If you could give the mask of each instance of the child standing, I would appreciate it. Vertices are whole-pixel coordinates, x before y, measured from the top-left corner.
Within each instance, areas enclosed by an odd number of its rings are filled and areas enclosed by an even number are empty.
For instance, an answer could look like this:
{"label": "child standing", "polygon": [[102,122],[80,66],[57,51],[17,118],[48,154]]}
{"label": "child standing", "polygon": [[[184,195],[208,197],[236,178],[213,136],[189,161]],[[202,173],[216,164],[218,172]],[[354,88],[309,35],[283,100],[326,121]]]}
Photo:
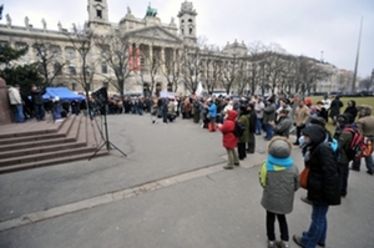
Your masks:
{"label": "child standing", "polygon": [[235,148],[237,147],[238,139],[234,134],[235,127],[235,123],[237,116],[237,112],[233,110],[229,110],[225,119],[223,123],[218,125],[219,130],[222,132],[223,136],[223,145],[226,150],[227,150],[228,158],[228,164],[222,168],[226,169],[233,169],[235,164],[235,166],[239,166],[239,161]]}
{"label": "child standing", "polygon": [[[293,161],[291,156],[292,144],[286,139],[282,137],[275,137],[269,142],[268,149],[268,155],[266,160],[263,164],[260,173],[260,182],[263,188],[263,193],[261,203],[266,211],[266,225],[268,241],[268,248],[274,248],[278,246],[282,248],[289,248],[289,237],[287,221],[285,215],[291,212],[293,208],[294,194],[299,187],[298,176],[298,170]],[[281,235],[281,241],[277,244],[275,236],[274,227],[276,218],[278,219]]]}

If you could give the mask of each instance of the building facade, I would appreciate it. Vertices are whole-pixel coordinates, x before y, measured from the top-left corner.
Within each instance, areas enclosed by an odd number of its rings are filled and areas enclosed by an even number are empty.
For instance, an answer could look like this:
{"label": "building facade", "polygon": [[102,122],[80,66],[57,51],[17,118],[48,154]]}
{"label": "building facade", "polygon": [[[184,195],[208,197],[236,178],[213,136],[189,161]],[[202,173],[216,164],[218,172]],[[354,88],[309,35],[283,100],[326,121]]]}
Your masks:
{"label": "building facade", "polygon": [[[211,92],[216,89],[229,89],[228,85],[236,81],[230,91],[263,93],[265,85],[268,92],[276,92],[287,83],[285,79],[280,80],[274,78],[287,72],[273,73],[285,61],[277,59],[273,60],[250,55],[244,41],[229,43],[221,49],[200,44],[197,38],[197,12],[194,8],[192,3],[187,1],[183,2],[177,15],[178,21],[173,17],[168,23],[164,23],[157,15],[157,10],[149,6],[145,12],[145,16],[141,18],[135,17],[129,6],[125,16],[117,23],[109,22],[108,0],[87,0],[88,19],[83,28],[73,24],[69,29],[65,27],[59,22],[57,26],[58,30],[49,29],[46,21],[42,18],[42,28],[35,28],[25,16],[25,26],[13,26],[11,17],[6,14],[6,24],[0,24],[0,44],[8,44],[15,48],[29,47],[28,53],[20,59],[18,63],[32,63],[41,61],[40,52],[35,46],[42,43],[49,52],[48,67],[51,74],[58,74],[52,84],[59,85],[64,85],[74,90],[81,91],[83,86],[88,86],[82,82],[88,82],[91,92],[107,83],[111,92],[134,93],[153,93],[157,90],[172,90],[185,94],[196,90],[197,84],[202,85],[205,90]],[[332,78],[320,82],[318,89],[327,92],[338,90],[337,81]],[[81,53],[83,44],[88,38],[91,43],[89,52],[84,59]],[[115,87],[120,78],[124,78],[124,87]],[[280,57],[287,58],[291,56],[285,55]],[[240,78],[234,73],[239,74]]]}
{"label": "building facade", "polygon": [[[197,13],[192,3],[187,1],[183,2],[177,15],[179,22],[179,29],[174,18],[168,23],[163,23],[157,15],[157,10],[148,5],[144,19],[133,16],[131,9],[127,6],[127,13],[117,24],[109,21],[108,0],[87,0],[88,19],[84,27],[96,36],[104,36],[119,33],[127,38],[128,47],[124,53],[128,53],[127,62],[127,68],[130,72],[126,76],[124,92],[141,92],[152,83],[156,82],[159,87],[166,89],[168,82],[165,72],[168,66],[177,66],[169,64],[181,57],[186,48],[193,48],[197,46],[197,29],[196,19]],[[53,72],[55,65],[63,65],[63,69],[56,77],[54,84],[65,85],[75,90],[81,90],[82,60],[77,48],[72,43],[72,39],[80,40],[73,35],[78,30],[74,24],[70,29],[64,27],[59,22],[57,31],[48,28],[46,21],[42,20],[42,28],[34,28],[29,19],[25,16],[25,26],[13,26],[11,17],[7,13],[6,24],[0,24],[0,43],[9,45],[15,48],[29,47],[28,53],[20,59],[17,63],[31,63],[39,61],[38,52],[33,48],[36,43],[46,45],[53,56],[49,68]],[[92,80],[91,91],[101,86],[103,82],[116,81],[114,69],[103,59],[102,51],[94,44],[87,58],[86,73],[91,75],[90,80]],[[150,73],[152,64],[155,60],[162,61],[159,65],[156,72]],[[229,50],[218,57],[230,57]],[[178,91],[185,92],[182,82]]]}

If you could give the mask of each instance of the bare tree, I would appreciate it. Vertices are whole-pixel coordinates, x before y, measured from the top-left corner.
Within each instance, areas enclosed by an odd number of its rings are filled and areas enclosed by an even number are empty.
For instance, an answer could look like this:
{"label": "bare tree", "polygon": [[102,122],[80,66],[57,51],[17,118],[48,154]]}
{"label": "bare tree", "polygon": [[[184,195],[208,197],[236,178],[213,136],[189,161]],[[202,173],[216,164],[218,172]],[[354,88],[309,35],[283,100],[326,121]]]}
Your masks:
{"label": "bare tree", "polygon": [[237,81],[239,77],[238,70],[239,72],[240,64],[239,59],[238,57],[234,55],[233,58],[226,62],[223,67],[223,84],[227,94],[230,94],[232,89],[234,85]]}
{"label": "bare tree", "polygon": [[[95,36],[95,45],[99,48],[101,52],[101,56],[103,60],[113,71],[115,76],[115,80],[113,80],[109,77],[106,77],[111,85],[117,90],[119,94],[123,97],[124,93],[126,79],[129,77],[131,72],[134,68],[130,68],[131,63],[130,62],[133,58],[130,53],[134,53],[132,43],[130,43],[129,39],[126,35],[122,35],[119,31],[117,31],[110,34],[101,36]],[[137,56],[141,56],[138,53]]]}
{"label": "bare tree", "polygon": [[178,86],[181,81],[182,73],[181,64],[182,66],[182,59],[179,54],[173,52],[172,56],[165,57],[165,61],[160,61],[160,63],[164,65],[165,70],[161,70],[161,72],[164,76],[167,81],[169,86],[171,86],[173,92],[175,92],[178,90]]}
{"label": "bare tree", "polygon": [[[141,79],[143,83],[143,84],[148,83],[150,84],[150,89],[151,95],[155,89],[157,85],[156,79],[160,72],[162,66],[164,62],[161,59],[161,54],[157,53],[156,49],[154,52],[153,56],[148,56],[143,52],[141,56],[144,58],[145,66],[145,67],[141,69],[140,74]],[[150,82],[146,81],[145,76],[147,74],[148,74],[150,81]],[[157,92],[160,89],[156,89]],[[149,47],[153,47],[153,44],[152,46]]]}
{"label": "bare tree", "polygon": [[361,80],[360,80],[359,84],[361,89],[362,88],[366,90],[366,91],[370,91],[370,90],[373,86],[373,82],[371,78],[369,77],[367,77],[365,78]]}
{"label": "bare tree", "polygon": [[213,53],[212,55],[212,51],[210,51],[208,56],[202,62],[202,66],[203,70],[201,78],[202,78],[203,87],[207,90],[210,95],[211,95],[221,81],[222,83],[222,63],[219,59],[215,59]]}
{"label": "bare tree", "polygon": [[186,89],[192,93],[195,93],[197,89],[202,73],[202,57],[201,52],[199,47],[195,47],[191,48],[186,46],[183,50],[182,61],[183,82]]}
{"label": "bare tree", "polygon": [[64,66],[65,66],[65,62],[62,62],[61,53],[61,48],[55,45],[49,44],[45,41],[36,41],[32,46],[36,53],[38,60],[38,69],[44,80],[43,84],[47,86],[52,85],[56,77],[61,74]]}
{"label": "bare tree", "polygon": [[79,84],[81,85],[85,92],[87,99],[87,108],[89,114],[91,107],[89,103],[89,93],[91,89],[91,85],[92,81],[95,71],[96,65],[87,61],[94,61],[90,60],[89,56],[94,44],[94,35],[91,30],[89,30],[86,25],[83,29],[74,29],[73,33],[67,32],[64,33],[68,38],[74,50],[78,52],[80,60],[80,71],[78,79]]}

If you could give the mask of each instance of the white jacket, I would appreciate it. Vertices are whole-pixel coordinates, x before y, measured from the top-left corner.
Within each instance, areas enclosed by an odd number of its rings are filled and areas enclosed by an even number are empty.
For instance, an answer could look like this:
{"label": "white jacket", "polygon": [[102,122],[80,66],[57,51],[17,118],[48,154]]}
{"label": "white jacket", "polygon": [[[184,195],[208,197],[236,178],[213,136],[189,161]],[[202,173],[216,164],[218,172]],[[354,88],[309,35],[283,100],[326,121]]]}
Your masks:
{"label": "white jacket", "polygon": [[18,89],[14,87],[10,87],[8,90],[8,94],[10,103],[12,105],[22,104],[22,99],[20,93]]}

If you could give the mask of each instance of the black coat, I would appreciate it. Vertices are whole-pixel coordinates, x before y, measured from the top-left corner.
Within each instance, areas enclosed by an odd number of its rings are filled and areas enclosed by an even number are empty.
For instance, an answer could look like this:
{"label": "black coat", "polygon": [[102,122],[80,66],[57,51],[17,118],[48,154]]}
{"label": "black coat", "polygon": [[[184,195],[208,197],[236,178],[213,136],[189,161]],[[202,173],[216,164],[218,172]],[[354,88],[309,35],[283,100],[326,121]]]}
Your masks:
{"label": "black coat", "polygon": [[327,143],[321,143],[311,150],[310,160],[305,163],[310,169],[307,187],[308,193],[307,195],[309,200],[316,203],[325,203],[329,205],[340,205],[340,178],[338,172],[338,166],[335,160],[334,155],[332,150]]}

